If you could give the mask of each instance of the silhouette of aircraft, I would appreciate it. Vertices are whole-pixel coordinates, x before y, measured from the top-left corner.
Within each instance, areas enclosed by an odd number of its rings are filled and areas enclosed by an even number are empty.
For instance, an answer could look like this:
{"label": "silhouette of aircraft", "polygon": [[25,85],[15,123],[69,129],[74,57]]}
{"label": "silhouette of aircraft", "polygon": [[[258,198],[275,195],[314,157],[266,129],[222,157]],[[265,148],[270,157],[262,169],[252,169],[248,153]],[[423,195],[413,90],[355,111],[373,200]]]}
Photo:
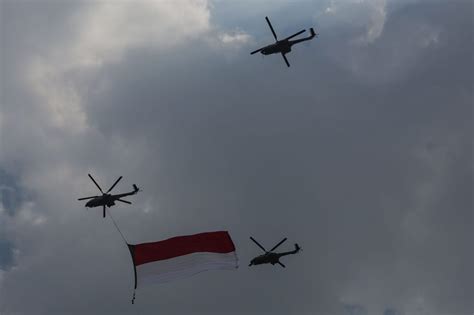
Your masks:
{"label": "silhouette of aircraft", "polygon": [[290,67],[290,65],[285,55],[290,52],[292,45],[305,41],[311,40],[313,38],[319,35],[315,33],[313,28],[310,28],[310,36],[303,38],[294,40],[290,40],[290,39],[299,35],[305,32],[307,30],[302,30],[288,37],[281,40],[278,40],[277,36],[268,17],[265,18],[269,26],[276,41],[274,44],[271,44],[251,52],[252,55],[258,52],[262,53],[264,55],[268,55],[277,53],[281,54],[287,66]]}
{"label": "silhouette of aircraft", "polygon": [[265,253],[252,259],[249,265],[250,266],[254,265],[267,264],[269,263],[273,265],[278,264],[285,268],[285,265],[278,260],[284,256],[298,253],[301,249],[299,245],[295,243],[295,250],[281,253],[277,253],[271,252],[274,250],[287,240],[287,238],[285,238],[276,245],[269,251],[268,251],[252,237],[250,238],[256,245],[262,249]]}
{"label": "silhouette of aircraft", "polygon": [[80,198],[77,200],[82,200],[91,199],[85,205],[85,207],[93,208],[94,207],[98,207],[103,206],[103,217],[106,218],[106,206],[109,207],[115,205],[115,201],[119,201],[128,204],[132,204],[129,201],[120,199],[127,196],[136,194],[140,189],[133,183],[133,191],[126,193],[119,194],[113,195],[108,193],[116,186],[116,184],[122,179],[121,175],[112,186],[104,193],[101,188],[98,184],[90,174],[87,174],[100,191],[102,194],[102,196],[95,196]]}

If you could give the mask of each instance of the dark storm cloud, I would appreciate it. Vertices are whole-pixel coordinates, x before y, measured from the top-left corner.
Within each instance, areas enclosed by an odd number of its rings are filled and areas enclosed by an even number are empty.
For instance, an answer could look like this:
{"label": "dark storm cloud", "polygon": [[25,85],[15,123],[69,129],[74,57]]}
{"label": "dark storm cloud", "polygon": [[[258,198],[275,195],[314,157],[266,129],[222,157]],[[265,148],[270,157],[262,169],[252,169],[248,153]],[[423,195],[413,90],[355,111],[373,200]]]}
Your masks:
{"label": "dark storm cloud", "polygon": [[6,241],[4,240],[0,240],[0,270],[5,270],[9,268],[12,265],[13,261],[13,248],[11,242]]}
{"label": "dark storm cloud", "polygon": [[[469,71],[454,60],[468,60],[465,45],[468,36],[445,41],[434,52],[421,48],[411,57],[402,56],[397,69],[385,69],[384,63],[397,62],[398,55],[387,55],[389,43],[402,41],[406,34],[394,31],[402,25],[408,29],[417,27],[424,4],[392,13],[383,37],[364,53],[379,57],[371,71],[349,75],[329,58],[317,60],[296,74],[283,72],[278,57],[266,62],[272,64],[259,73],[254,72],[257,63],[246,56],[238,57],[245,67],[219,65],[218,56],[201,54],[198,45],[188,54],[162,64],[146,53],[129,57],[130,62],[114,68],[110,73],[117,86],[89,102],[91,123],[111,135],[132,136],[147,135],[149,160],[158,162],[148,166],[157,176],[154,180],[162,183],[158,192],[162,206],[184,213],[179,225],[196,225],[195,218],[219,215],[220,209],[226,209],[226,217],[243,223],[233,232],[241,230],[241,240],[263,225],[268,227],[268,234],[295,234],[313,249],[305,258],[313,287],[304,290],[321,297],[333,285],[338,292],[349,282],[359,282],[375,273],[380,277],[386,270],[402,268],[381,282],[393,283],[376,299],[404,300],[435,283],[447,281],[446,291],[433,296],[432,304],[455,290],[468,311],[471,305],[464,292],[473,292],[469,278],[460,286],[456,275],[441,276],[440,271],[462,266],[462,273],[469,275],[472,256],[469,252],[470,198],[468,191],[472,174],[457,174],[455,168],[468,169],[470,139],[467,135],[470,127]],[[416,193],[419,185],[440,185],[443,192],[445,176],[467,190],[440,196],[434,191],[428,196],[430,209],[417,210],[420,196]],[[408,228],[427,229],[425,239],[411,246],[403,236],[412,211],[422,225]],[[434,5],[423,12],[422,22],[433,24],[447,32],[447,25],[440,23],[436,16],[453,12],[455,7]],[[297,47],[292,57],[296,63],[311,59],[307,49]],[[394,292],[403,288],[410,277],[417,278],[406,296],[394,296]],[[452,30],[460,31],[470,23],[467,13]],[[328,34],[316,46],[337,42],[337,38]],[[463,247],[467,255],[460,261],[449,259]],[[385,85],[376,84],[372,79],[383,74],[387,76]],[[309,301],[303,293],[294,303],[302,307]],[[426,165],[427,161],[416,156],[418,150],[429,159],[434,158],[434,165]],[[443,204],[458,205],[455,216]],[[418,270],[421,265],[433,267],[424,272]],[[439,224],[447,223],[444,232],[438,231]],[[120,114],[111,122],[109,112]],[[405,65],[403,57],[417,62]],[[169,73],[165,78],[155,75],[161,72]],[[364,60],[356,60],[366,67],[370,64]],[[438,177],[438,168],[447,168]],[[129,124],[130,116],[139,124]],[[406,258],[414,266],[404,266]],[[412,54],[414,49],[399,47]],[[126,93],[129,86],[137,93]],[[325,277],[320,277],[318,270],[324,270]],[[435,309],[443,310],[444,305],[436,305]],[[454,248],[448,245],[452,242],[459,245]],[[448,311],[457,309],[450,304]]]}
{"label": "dark storm cloud", "polygon": [[[287,70],[279,56],[260,57],[247,55],[255,43],[242,48],[217,48],[197,38],[167,53],[148,47],[128,51],[120,62],[108,63],[90,73],[65,76],[80,88],[88,131],[76,137],[67,134],[62,148],[50,143],[42,144],[59,155],[48,166],[58,163],[62,167],[51,177],[61,179],[63,170],[75,184],[43,190],[38,208],[60,217],[46,217],[54,234],[33,230],[32,235],[41,235],[41,246],[48,244],[49,251],[29,248],[26,236],[20,248],[28,249],[22,268],[4,276],[1,294],[9,299],[0,306],[5,310],[27,313],[74,312],[81,313],[128,312],[155,313],[157,307],[164,313],[330,314],[391,313],[470,314],[474,308],[472,274],[472,62],[472,19],[469,2],[423,2],[400,6],[388,5],[382,34],[370,43],[353,42],[367,32],[363,22],[354,18],[359,27],[343,22],[325,28],[332,16],[321,17],[321,38],[297,47],[288,56],[293,67]],[[101,221],[96,211],[82,212],[82,206],[70,205],[76,194],[96,192],[86,177],[88,171],[94,172],[103,186],[110,185],[116,176],[125,175],[117,191],[126,190],[134,182],[145,190],[133,199],[134,207],[112,209],[130,242],[144,242],[207,230],[229,229],[236,244],[242,267],[235,272],[211,272],[164,286],[140,288],[135,309],[128,302],[132,278],[129,255],[109,221]],[[285,236],[290,240],[281,248],[298,241],[305,252],[285,259],[287,269],[244,267],[260,251],[247,239],[250,234],[269,247]],[[291,32],[283,10],[272,14],[284,33]],[[267,26],[262,23],[247,31],[258,34]],[[268,34],[255,38],[256,43],[272,37]],[[45,161],[41,147],[32,150]],[[343,13],[364,17],[366,11]],[[27,295],[30,304],[21,303]],[[295,9],[294,16],[305,15]]]}
{"label": "dark storm cloud", "polygon": [[21,202],[26,199],[25,193],[23,193],[21,189],[18,185],[14,177],[10,175],[6,172],[0,168],[0,202],[4,209],[10,216],[14,215]]}
{"label": "dark storm cloud", "polygon": [[[25,195],[16,182],[15,178],[0,168],[0,217],[3,217],[5,214],[12,218],[16,214],[22,202],[26,199]],[[8,270],[14,263],[14,246],[12,241],[7,238],[7,233],[5,233],[7,226],[6,220],[0,220],[0,270]]]}

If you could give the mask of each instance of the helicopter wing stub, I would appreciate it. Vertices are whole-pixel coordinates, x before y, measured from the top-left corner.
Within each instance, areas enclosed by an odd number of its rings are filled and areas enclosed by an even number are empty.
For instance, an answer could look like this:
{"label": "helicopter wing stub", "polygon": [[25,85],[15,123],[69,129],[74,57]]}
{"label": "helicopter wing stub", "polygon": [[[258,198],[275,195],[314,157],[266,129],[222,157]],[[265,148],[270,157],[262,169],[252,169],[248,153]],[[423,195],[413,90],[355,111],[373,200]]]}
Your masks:
{"label": "helicopter wing stub", "polygon": [[90,177],[90,178],[94,183],[100,191],[102,194],[103,192],[101,188],[98,184],[90,174],[87,175]]}
{"label": "helicopter wing stub", "polygon": [[129,204],[133,204],[130,202],[125,200],[119,199],[116,200],[119,201],[123,203]]}
{"label": "helicopter wing stub", "polygon": [[269,26],[274,37],[276,41],[278,41],[277,36],[268,17],[265,17],[266,20]]}
{"label": "helicopter wing stub", "polygon": [[286,236],[285,238],[272,248],[270,251],[271,252],[274,250],[287,240]]}
{"label": "helicopter wing stub", "polygon": [[122,176],[120,176],[112,186],[108,189],[106,193],[109,193],[116,185],[122,178]]}
{"label": "helicopter wing stub", "polygon": [[284,264],[279,261],[277,262],[281,267],[286,268],[286,266]]}
{"label": "helicopter wing stub", "polygon": [[106,205],[103,205],[103,218],[107,217],[106,216]]}
{"label": "helicopter wing stub", "polygon": [[301,34],[305,32],[307,30],[303,29],[305,30],[302,30],[284,39],[284,40],[288,40]]}
{"label": "helicopter wing stub", "polygon": [[93,196],[89,197],[80,198],[77,200],[84,200],[91,199],[99,197],[100,196]]}
{"label": "helicopter wing stub", "polygon": [[290,67],[289,61],[287,59],[285,55],[286,54],[281,53],[282,56],[287,66]]}
{"label": "helicopter wing stub", "polygon": [[260,244],[252,237],[249,238],[259,247],[265,252],[267,252],[264,247]]}

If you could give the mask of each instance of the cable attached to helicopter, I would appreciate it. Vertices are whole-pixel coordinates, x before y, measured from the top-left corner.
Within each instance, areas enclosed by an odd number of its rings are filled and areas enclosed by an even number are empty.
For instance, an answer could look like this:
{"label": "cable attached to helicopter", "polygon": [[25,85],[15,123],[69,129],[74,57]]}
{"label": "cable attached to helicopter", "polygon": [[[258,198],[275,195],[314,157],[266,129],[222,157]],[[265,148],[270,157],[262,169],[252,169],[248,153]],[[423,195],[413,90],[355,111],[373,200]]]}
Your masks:
{"label": "cable attached to helicopter", "polygon": [[[110,218],[111,218],[114,225],[116,229],[119,233],[124,242],[127,247],[128,248],[129,248],[129,244],[125,237],[118,226],[114,218],[108,210],[107,208],[106,210],[107,212]],[[133,291],[132,300],[131,298],[131,303],[134,304],[136,293],[136,287],[134,287]]]}

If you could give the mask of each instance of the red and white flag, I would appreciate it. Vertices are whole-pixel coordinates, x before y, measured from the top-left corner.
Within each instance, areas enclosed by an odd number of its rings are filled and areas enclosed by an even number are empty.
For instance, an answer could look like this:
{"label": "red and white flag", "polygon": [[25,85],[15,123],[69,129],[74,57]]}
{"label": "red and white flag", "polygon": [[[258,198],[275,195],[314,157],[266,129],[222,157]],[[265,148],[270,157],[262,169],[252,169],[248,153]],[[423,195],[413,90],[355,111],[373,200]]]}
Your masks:
{"label": "red and white flag", "polygon": [[180,236],[157,242],[132,245],[128,245],[131,253],[135,269],[135,289],[138,281],[140,284],[149,283],[161,283],[183,278],[208,270],[223,269],[234,269],[238,267],[238,261],[234,245],[227,231],[219,231],[217,232],[209,232],[186,236]]}

